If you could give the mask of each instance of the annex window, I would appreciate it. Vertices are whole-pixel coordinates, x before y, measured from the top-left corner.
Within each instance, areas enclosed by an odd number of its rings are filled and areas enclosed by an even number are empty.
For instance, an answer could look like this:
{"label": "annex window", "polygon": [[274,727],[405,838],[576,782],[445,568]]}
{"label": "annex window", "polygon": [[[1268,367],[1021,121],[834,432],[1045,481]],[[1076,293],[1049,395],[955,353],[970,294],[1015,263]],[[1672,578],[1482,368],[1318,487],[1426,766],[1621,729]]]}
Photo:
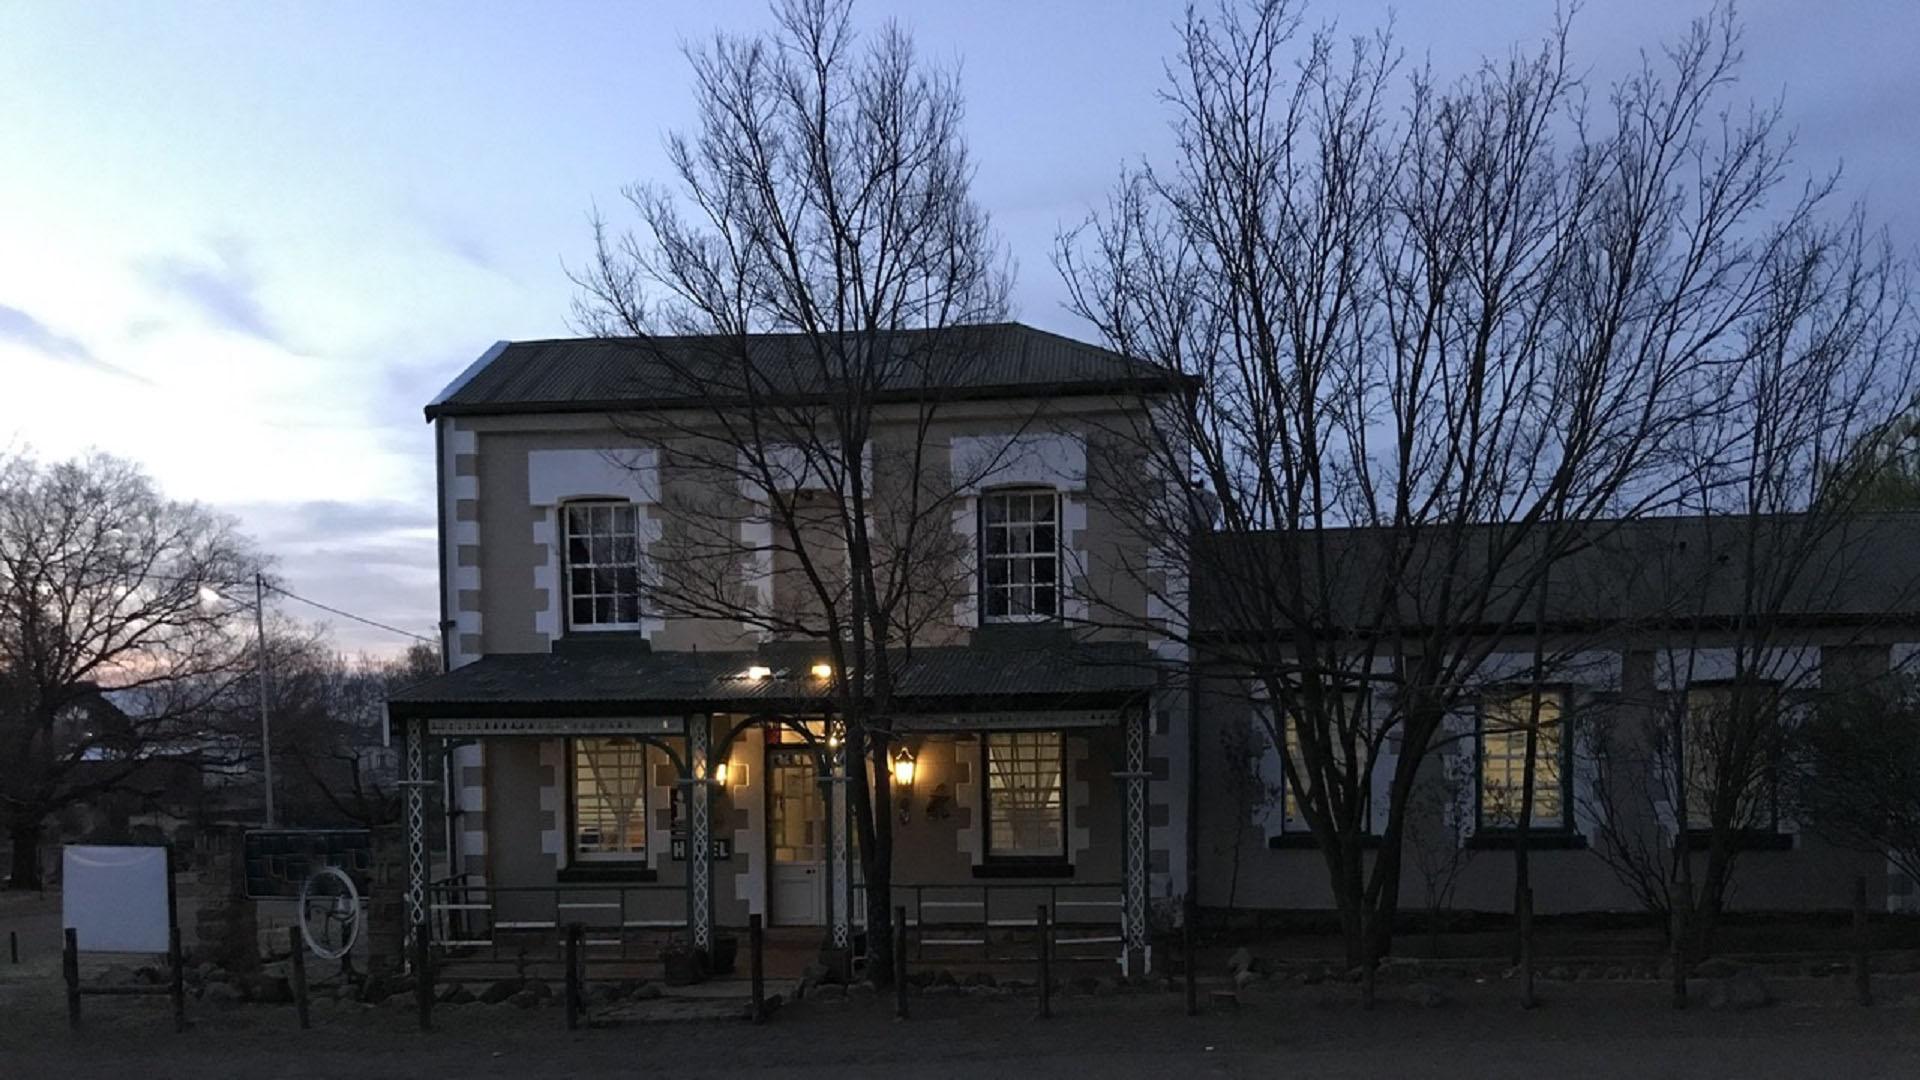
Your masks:
{"label": "annex window", "polygon": [[1528,733],[1533,728],[1533,793],[1529,826],[1557,828],[1567,825],[1565,706],[1567,697],[1561,689],[1539,691],[1537,721],[1534,710],[1535,694],[1531,688],[1491,694],[1481,699],[1479,737],[1479,825],[1485,829],[1516,828],[1520,823],[1525,793]]}
{"label": "annex window", "polygon": [[646,743],[616,737],[572,739],[571,778],[573,839],[572,852],[576,861],[645,860],[647,844],[647,795],[648,757]]}
{"label": "annex window", "polygon": [[1065,860],[1064,737],[1060,732],[1010,732],[983,736],[986,779],[987,859]]}
{"label": "annex window", "polygon": [[1683,755],[1687,829],[1711,829],[1715,804],[1723,786],[1735,794],[1732,828],[1747,830],[1778,828],[1775,779],[1782,739],[1778,686],[1771,682],[1698,683],[1686,689]]}
{"label": "annex window", "polygon": [[611,629],[636,627],[639,623],[640,594],[637,508],[631,503],[573,503],[562,508],[565,538],[568,626],[574,629]]}
{"label": "annex window", "polygon": [[[1349,758],[1346,741],[1341,735],[1342,728],[1353,729],[1355,746],[1366,754],[1365,741],[1371,731],[1363,709],[1364,695],[1349,691],[1341,695],[1337,706],[1340,714],[1330,718],[1328,747],[1334,771],[1344,777]],[[1280,768],[1278,783],[1283,813],[1283,830],[1290,832],[1307,832],[1310,828],[1304,809],[1304,793],[1287,780],[1285,768]],[[1319,783],[1320,778],[1308,769],[1297,718],[1290,712],[1284,719],[1287,754],[1297,772],[1309,786]],[[1370,781],[1363,778],[1361,783],[1369,786],[1362,794],[1361,820],[1363,829],[1370,829],[1372,804]]]}
{"label": "annex window", "polygon": [[987,621],[1051,620],[1059,615],[1059,496],[1051,490],[990,491],[982,496],[981,525],[982,610]]}

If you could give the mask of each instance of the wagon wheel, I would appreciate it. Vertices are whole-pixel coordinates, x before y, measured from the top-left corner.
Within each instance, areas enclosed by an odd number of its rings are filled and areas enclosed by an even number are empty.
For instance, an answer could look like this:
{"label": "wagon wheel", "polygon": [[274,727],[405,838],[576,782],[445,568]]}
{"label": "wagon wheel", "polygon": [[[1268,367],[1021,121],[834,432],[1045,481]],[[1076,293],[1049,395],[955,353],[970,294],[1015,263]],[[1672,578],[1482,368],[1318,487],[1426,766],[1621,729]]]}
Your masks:
{"label": "wagon wheel", "polygon": [[314,872],[302,885],[299,904],[300,927],[305,944],[315,955],[325,959],[337,959],[347,955],[357,940],[361,921],[360,896],[350,877],[338,867],[326,866]]}

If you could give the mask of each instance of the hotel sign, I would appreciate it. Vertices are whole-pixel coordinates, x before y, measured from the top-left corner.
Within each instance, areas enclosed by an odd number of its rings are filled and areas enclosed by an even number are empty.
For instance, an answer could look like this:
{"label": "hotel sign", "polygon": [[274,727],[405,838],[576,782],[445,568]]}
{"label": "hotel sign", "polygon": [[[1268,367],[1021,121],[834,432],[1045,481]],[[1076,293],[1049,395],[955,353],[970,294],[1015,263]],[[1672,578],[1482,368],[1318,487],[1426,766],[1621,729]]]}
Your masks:
{"label": "hotel sign", "polygon": [[428,721],[428,734],[434,736],[462,737],[479,736],[543,736],[684,735],[685,717],[670,717],[493,718],[483,719],[433,719]]}

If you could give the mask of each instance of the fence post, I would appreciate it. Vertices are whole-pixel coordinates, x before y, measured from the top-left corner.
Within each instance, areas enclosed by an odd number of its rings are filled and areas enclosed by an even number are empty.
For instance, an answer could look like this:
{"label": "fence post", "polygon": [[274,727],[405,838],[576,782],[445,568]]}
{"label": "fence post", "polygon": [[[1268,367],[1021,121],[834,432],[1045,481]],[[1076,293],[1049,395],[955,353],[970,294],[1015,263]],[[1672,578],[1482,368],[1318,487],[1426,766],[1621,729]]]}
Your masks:
{"label": "fence post", "polygon": [[893,971],[896,995],[896,1017],[902,1019],[909,1017],[909,1011],[906,978],[906,907],[897,905],[894,909],[894,928]]}
{"label": "fence post", "polygon": [[752,1023],[762,1023],[766,1017],[764,983],[763,951],[764,937],[763,918],[760,913],[751,913],[748,920],[752,1006]]}
{"label": "fence post", "polygon": [[1520,951],[1520,1004],[1523,1009],[1535,1008],[1534,978],[1533,895],[1531,887],[1521,890],[1518,924]]}
{"label": "fence post", "polygon": [[1855,877],[1853,896],[1854,976],[1857,1002],[1863,1006],[1872,1006],[1870,944],[1867,918],[1866,881],[1864,875]]}
{"label": "fence post", "polygon": [[1195,920],[1197,913],[1197,906],[1189,895],[1184,906],[1182,933],[1185,969],[1184,974],[1184,985],[1186,1012],[1188,1016],[1198,1015],[1197,980],[1195,946]]}
{"label": "fence post", "polygon": [[1677,1010],[1685,1010],[1688,1004],[1685,948],[1686,918],[1684,910],[1679,903],[1673,903],[1670,915],[1670,961],[1672,968],[1672,1007]]}
{"label": "fence post", "polygon": [[1037,907],[1036,917],[1039,989],[1039,1016],[1048,1019],[1051,1015],[1051,937],[1051,920],[1047,906],[1043,904]]}
{"label": "fence post", "polygon": [[566,1025],[568,1031],[578,1030],[581,1005],[582,951],[583,928],[581,923],[575,921],[567,924],[565,940],[563,989]]}
{"label": "fence post", "polygon": [[70,1027],[76,1029],[80,1026],[81,1009],[77,941],[77,931],[73,928],[69,927],[64,930],[63,956],[62,960]]}
{"label": "fence post", "polygon": [[183,1033],[188,1029],[185,1013],[184,958],[179,927],[175,925],[169,929],[169,995],[176,1033]]}
{"label": "fence post", "polygon": [[10,956],[12,964],[17,965],[20,963],[20,959],[18,939],[18,932],[14,930],[9,930],[9,936]]}
{"label": "fence post", "polygon": [[310,1026],[310,1016],[304,942],[299,927],[290,925],[288,932],[290,955],[290,978],[300,1029],[307,1030]]}
{"label": "fence post", "polygon": [[414,989],[418,1013],[419,1029],[424,1032],[431,1030],[431,1010],[433,998],[433,984],[429,964],[428,931],[426,922],[424,918],[414,924],[412,945],[414,974]]}

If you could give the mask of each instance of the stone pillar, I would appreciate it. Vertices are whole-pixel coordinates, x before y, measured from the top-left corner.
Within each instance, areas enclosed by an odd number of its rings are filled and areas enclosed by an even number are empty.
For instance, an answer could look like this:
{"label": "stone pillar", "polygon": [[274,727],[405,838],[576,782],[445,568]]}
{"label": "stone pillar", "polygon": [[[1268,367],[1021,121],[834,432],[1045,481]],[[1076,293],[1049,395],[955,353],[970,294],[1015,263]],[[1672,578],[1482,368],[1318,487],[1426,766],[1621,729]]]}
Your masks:
{"label": "stone pillar", "polygon": [[687,869],[689,900],[689,926],[693,946],[698,949],[710,949],[712,937],[712,866],[710,758],[711,718],[705,714],[689,717],[687,746],[690,789],[688,793],[689,829]]}
{"label": "stone pillar", "polygon": [[369,972],[390,972],[399,970],[404,963],[408,908],[407,890],[410,867],[405,830],[398,825],[388,824],[370,830],[370,866],[365,927]]}
{"label": "stone pillar", "polygon": [[255,902],[246,896],[243,835],[240,829],[208,829],[204,834],[205,863],[200,870],[197,886],[197,911],[192,928],[182,927],[183,937],[190,932],[191,951],[195,960],[235,972],[253,972],[260,967],[258,932]]}
{"label": "stone pillar", "polygon": [[1148,919],[1150,844],[1148,804],[1148,784],[1150,777],[1147,756],[1147,713],[1143,710],[1125,720],[1126,769],[1123,774],[1124,796],[1124,816],[1123,945],[1122,975],[1145,975],[1151,972],[1151,944]]}

